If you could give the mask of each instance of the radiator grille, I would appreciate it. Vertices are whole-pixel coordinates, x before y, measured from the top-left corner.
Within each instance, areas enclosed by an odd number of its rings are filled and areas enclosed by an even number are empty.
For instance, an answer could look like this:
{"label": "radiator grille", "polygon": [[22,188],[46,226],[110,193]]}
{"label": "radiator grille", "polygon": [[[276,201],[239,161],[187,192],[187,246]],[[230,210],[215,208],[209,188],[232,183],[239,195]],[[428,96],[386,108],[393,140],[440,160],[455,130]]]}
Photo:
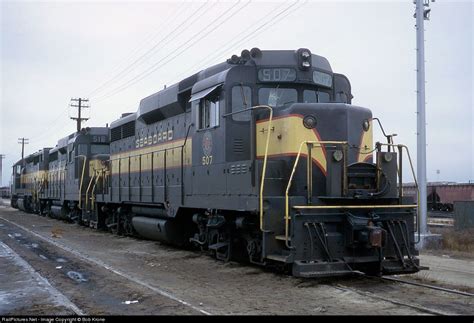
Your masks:
{"label": "radiator grille", "polygon": [[242,139],[238,138],[236,138],[235,140],[234,138],[233,148],[233,152],[236,153],[243,153],[244,151],[244,144]]}
{"label": "radiator grille", "polygon": [[135,135],[135,121],[133,121],[125,124],[121,126],[114,128],[111,129],[111,142],[130,137]]}
{"label": "radiator grille", "polygon": [[116,141],[121,139],[121,127],[116,127],[118,128],[112,128],[111,131],[111,142]]}

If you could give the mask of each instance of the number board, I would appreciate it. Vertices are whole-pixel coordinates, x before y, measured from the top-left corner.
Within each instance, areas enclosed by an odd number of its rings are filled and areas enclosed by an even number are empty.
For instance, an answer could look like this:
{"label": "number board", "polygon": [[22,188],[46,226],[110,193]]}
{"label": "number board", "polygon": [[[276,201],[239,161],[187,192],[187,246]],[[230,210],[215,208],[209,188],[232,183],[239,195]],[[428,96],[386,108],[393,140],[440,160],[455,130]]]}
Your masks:
{"label": "number board", "polygon": [[263,69],[258,70],[258,77],[259,81],[264,82],[292,82],[296,80],[296,70],[291,68],[267,68]]}
{"label": "number board", "polygon": [[92,142],[95,143],[106,143],[107,141],[107,136],[95,135],[93,135],[92,138]]}

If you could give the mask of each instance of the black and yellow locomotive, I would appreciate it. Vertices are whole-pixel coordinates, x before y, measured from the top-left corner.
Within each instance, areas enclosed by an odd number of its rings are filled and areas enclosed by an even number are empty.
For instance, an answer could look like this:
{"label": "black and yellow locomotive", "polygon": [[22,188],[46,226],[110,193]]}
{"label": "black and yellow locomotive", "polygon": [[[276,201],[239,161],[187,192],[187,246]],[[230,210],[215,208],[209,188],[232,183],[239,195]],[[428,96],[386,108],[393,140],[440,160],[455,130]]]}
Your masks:
{"label": "black and yellow locomotive", "polygon": [[109,159],[109,129],[105,127],[94,127],[83,129],[59,140],[55,148],[45,148],[17,162],[13,167],[12,194],[11,205],[24,211],[36,213],[62,219],[81,222],[83,208],[82,203],[88,200],[88,194],[92,194],[92,180],[96,178],[95,174],[104,168],[104,163]]}
{"label": "black and yellow locomotive", "polygon": [[325,58],[311,53],[308,49],[262,51],[255,48],[233,56],[227,61],[199,72],[142,100],[136,112],[124,114],[111,124],[109,131],[110,155],[95,166],[88,167],[87,177],[82,176],[82,189],[76,187],[73,194],[79,198],[69,209],[80,221],[96,228],[105,228],[120,234],[136,235],[177,245],[193,245],[209,251],[219,259],[228,260],[234,257],[244,257],[254,264],[287,266],[295,276],[310,277],[340,275],[361,271],[374,274],[412,273],[419,270],[415,240],[416,205],[402,194],[402,155],[404,146],[378,143],[374,146],[372,136],[374,118],[369,109],[351,105],[352,96],[350,82],[344,75],[334,73]]}

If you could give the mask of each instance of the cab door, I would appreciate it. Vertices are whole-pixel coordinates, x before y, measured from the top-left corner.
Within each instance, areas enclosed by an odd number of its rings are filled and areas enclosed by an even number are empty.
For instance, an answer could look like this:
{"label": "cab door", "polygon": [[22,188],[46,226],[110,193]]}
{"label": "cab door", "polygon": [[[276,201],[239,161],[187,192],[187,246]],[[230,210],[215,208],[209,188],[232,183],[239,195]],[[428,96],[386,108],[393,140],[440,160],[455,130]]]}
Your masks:
{"label": "cab door", "polygon": [[253,106],[252,99],[253,97],[251,84],[242,82],[238,82],[230,86],[228,91],[230,95],[229,109],[229,113],[226,119],[226,139],[227,143],[226,158],[228,168],[227,177],[227,185],[226,190],[227,194],[235,195],[250,194],[250,188],[255,185],[252,180],[253,176],[253,170],[252,145],[254,145],[254,139],[251,134],[252,130],[252,113],[247,110]]}
{"label": "cab door", "polygon": [[192,162],[192,187],[193,195],[213,195],[217,194],[222,195],[226,189],[225,162],[225,126],[222,115],[225,111],[224,109],[225,105],[224,92],[221,85],[217,85],[195,94],[191,97],[192,107],[192,117],[195,125],[194,130],[192,146],[193,155]]}

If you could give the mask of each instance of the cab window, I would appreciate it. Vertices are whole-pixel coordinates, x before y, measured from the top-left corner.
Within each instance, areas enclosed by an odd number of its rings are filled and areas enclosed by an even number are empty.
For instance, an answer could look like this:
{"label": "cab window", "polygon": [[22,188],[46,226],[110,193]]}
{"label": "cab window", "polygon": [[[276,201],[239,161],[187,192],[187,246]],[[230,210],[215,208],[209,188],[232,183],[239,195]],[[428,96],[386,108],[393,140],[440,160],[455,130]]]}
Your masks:
{"label": "cab window", "polygon": [[239,113],[236,113],[242,110],[247,109],[251,107],[251,87],[239,85],[232,88],[232,113],[235,113],[232,117],[234,121],[250,121],[251,116],[250,111],[243,112]]}
{"label": "cab window", "polygon": [[287,88],[272,87],[274,88],[267,87],[263,87],[265,88],[260,88],[258,93],[259,99],[259,104],[272,106],[273,107],[283,107],[290,104],[298,102],[297,89]]}
{"label": "cab window", "polygon": [[108,154],[110,153],[109,149],[109,145],[100,145],[94,144],[92,145],[91,146],[91,155],[102,154]]}
{"label": "cab window", "polygon": [[219,96],[210,96],[212,97],[207,97],[200,100],[199,106],[198,121],[199,129],[203,129],[215,127],[219,126],[219,118],[220,114],[219,109]]}
{"label": "cab window", "polygon": [[68,162],[71,163],[74,161],[74,151],[75,153],[74,149],[73,149],[69,151],[68,156]]}
{"label": "cab window", "polygon": [[87,148],[88,148],[86,144],[79,144],[78,147],[78,155],[82,155],[86,156],[87,154]]}
{"label": "cab window", "polygon": [[330,102],[330,97],[329,93],[320,91],[308,90],[304,90],[303,93],[303,102],[306,103],[325,103]]}

